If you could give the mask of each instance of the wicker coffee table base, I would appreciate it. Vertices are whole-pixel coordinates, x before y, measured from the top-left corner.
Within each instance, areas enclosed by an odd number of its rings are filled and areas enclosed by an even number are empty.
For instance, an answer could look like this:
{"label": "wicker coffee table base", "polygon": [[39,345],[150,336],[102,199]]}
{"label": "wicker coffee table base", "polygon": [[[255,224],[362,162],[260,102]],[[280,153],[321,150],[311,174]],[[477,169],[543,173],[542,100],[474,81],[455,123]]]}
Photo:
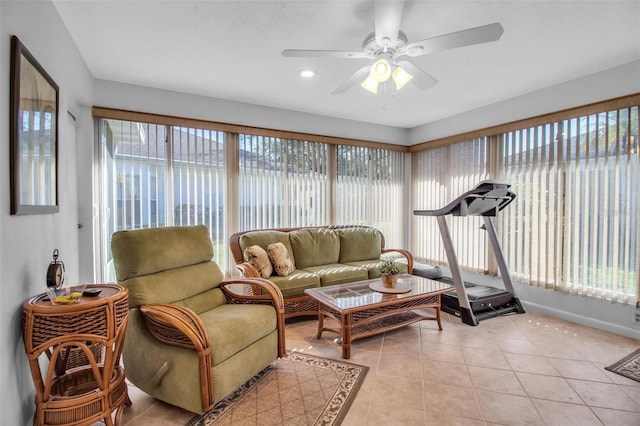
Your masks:
{"label": "wicker coffee table base", "polygon": [[[340,335],[342,348],[342,359],[350,359],[351,343],[357,340],[400,328],[415,322],[425,320],[436,320],[440,331],[442,328],[440,310],[440,294],[430,295],[425,293],[424,297],[411,300],[400,300],[396,303],[381,305],[369,305],[358,310],[340,311],[319,302],[317,339],[321,338],[323,331],[332,332]],[[431,316],[416,312],[416,310],[431,308],[435,309],[435,315]],[[325,325],[327,319],[337,323],[337,327],[329,327]]]}

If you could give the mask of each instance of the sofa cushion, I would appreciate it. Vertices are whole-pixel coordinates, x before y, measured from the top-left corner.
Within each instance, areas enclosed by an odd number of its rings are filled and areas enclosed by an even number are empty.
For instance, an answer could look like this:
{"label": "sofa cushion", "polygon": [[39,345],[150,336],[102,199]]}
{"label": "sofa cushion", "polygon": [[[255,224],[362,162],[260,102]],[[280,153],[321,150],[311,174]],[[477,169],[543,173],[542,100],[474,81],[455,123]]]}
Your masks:
{"label": "sofa cushion", "polygon": [[281,291],[284,297],[301,295],[304,294],[304,290],[308,288],[316,288],[321,286],[320,277],[316,274],[298,269],[286,277],[272,276],[270,279]]}
{"label": "sofa cushion", "polygon": [[293,263],[295,266],[296,262],[295,255],[292,249],[289,239],[289,233],[275,230],[260,230],[248,232],[240,236],[238,242],[243,253],[246,247],[253,245],[258,245],[266,250],[269,244],[277,242],[282,242],[286,248]]}
{"label": "sofa cushion", "polygon": [[376,229],[368,228],[352,227],[354,228],[346,228],[335,230],[340,240],[340,248],[339,263],[345,263],[365,260],[380,259],[381,253],[381,235]]}
{"label": "sofa cushion", "polygon": [[289,234],[291,245],[295,254],[295,264],[297,269],[303,269],[313,266],[330,264],[338,262],[340,250],[340,242],[336,233],[332,230],[321,228],[309,228],[291,231]]}
{"label": "sofa cushion", "polygon": [[262,278],[269,278],[273,272],[273,268],[269,257],[267,253],[263,248],[258,245],[254,245],[247,247],[244,251],[244,256],[246,261],[256,268],[256,269]]}
{"label": "sofa cushion", "polygon": [[280,242],[270,244],[267,248],[268,257],[273,266],[273,268],[276,272],[278,276],[286,277],[295,270],[295,266],[291,260],[289,253],[286,247]]}
{"label": "sofa cushion", "polygon": [[214,366],[225,360],[266,336],[276,329],[276,316],[273,307],[269,305],[249,304],[227,304],[205,312],[199,315],[207,331],[211,348],[212,362]]}
{"label": "sofa cushion", "polygon": [[318,275],[320,279],[321,286],[326,286],[364,280],[368,279],[368,273],[366,269],[361,267],[336,263],[305,268],[305,271]]}

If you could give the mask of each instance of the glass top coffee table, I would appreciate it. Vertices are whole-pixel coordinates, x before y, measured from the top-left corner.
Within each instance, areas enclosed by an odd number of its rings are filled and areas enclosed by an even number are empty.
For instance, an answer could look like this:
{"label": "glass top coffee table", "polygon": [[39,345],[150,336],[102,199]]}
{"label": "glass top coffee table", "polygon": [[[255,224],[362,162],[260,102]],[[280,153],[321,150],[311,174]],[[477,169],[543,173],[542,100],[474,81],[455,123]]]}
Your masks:
{"label": "glass top coffee table", "polygon": [[[441,331],[440,302],[441,294],[456,289],[453,285],[413,275],[401,275],[398,280],[397,287],[411,289],[401,293],[385,293],[372,289],[371,284],[376,288],[380,287],[381,279],[370,280],[305,290],[306,294],[319,302],[317,339],[326,331],[337,333],[342,339],[342,358],[350,359],[351,342],[360,339],[396,329],[420,320],[436,320]],[[415,310],[433,308],[436,314],[432,316]],[[333,327],[325,325],[325,317],[335,320],[337,326]]]}

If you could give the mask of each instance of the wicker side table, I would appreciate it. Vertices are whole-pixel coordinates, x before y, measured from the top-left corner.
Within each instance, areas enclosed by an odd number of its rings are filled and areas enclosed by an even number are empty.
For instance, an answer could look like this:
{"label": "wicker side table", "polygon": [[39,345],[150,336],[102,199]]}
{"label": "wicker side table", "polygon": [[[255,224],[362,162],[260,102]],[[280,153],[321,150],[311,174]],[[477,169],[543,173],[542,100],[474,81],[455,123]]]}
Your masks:
{"label": "wicker side table", "polygon": [[52,305],[44,293],[25,301],[23,305],[24,319],[24,343],[36,392],[35,404],[34,425],[90,425],[102,419],[107,426],[118,425],[124,405],[129,403],[124,368],[119,364],[128,316],[128,293],[126,288],[116,284],[89,284],[86,289],[96,289],[102,291],[95,297],[81,297],[77,303],[72,305]]}

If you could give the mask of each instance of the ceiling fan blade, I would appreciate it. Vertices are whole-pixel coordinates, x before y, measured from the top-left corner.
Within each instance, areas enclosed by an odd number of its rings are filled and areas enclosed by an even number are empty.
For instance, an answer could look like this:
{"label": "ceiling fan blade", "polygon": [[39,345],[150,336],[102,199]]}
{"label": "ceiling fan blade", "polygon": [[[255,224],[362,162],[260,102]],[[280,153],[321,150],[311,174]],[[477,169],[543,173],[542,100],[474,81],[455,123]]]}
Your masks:
{"label": "ceiling fan blade", "polygon": [[331,93],[334,94],[338,94],[343,93],[347,90],[354,85],[362,82],[370,72],[370,64],[361,68],[344,81],[334,89]]}
{"label": "ceiling fan blade", "polygon": [[389,39],[388,44],[390,46],[395,46],[397,39],[400,27],[404,5],[404,1],[390,1],[376,0],[374,4],[374,29],[376,40],[379,46],[384,46],[384,42],[383,39]]}
{"label": "ceiling fan blade", "polygon": [[400,61],[396,63],[403,68],[410,74],[413,76],[412,83],[416,85],[419,89],[424,90],[432,87],[439,81],[415,65],[408,61]]}
{"label": "ceiling fan blade", "polygon": [[287,49],[282,51],[282,55],[286,57],[310,57],[333,58],[355,59],[362,58],[370,58],[370,56],[361,51],[361,52],[342,51],[324,50],[301,50]]}
{"label": "ceiling fan blade", "polygon": [[500,23],[494,23],[486,25],[442,35],[416,42],[410,43],[405,47],[404,52],[408,56],[413,57],[471,45],[499,40],[504,30]]}

